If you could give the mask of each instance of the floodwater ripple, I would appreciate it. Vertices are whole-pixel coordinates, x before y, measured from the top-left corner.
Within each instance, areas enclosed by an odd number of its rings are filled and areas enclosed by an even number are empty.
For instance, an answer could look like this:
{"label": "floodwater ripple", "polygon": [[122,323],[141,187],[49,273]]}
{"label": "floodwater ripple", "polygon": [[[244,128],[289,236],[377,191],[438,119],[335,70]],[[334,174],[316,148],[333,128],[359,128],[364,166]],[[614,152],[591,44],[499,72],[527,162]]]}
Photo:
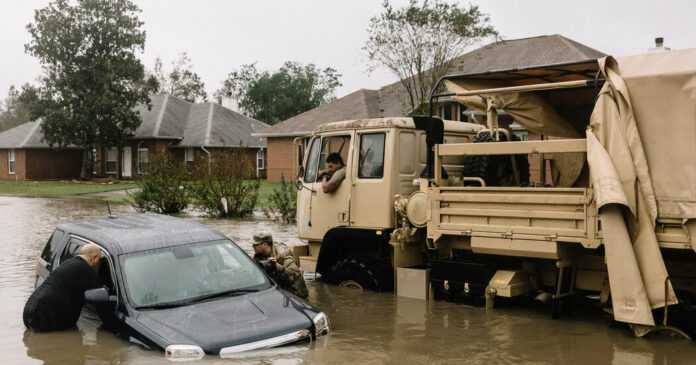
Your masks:
{"label": "floodwater ripple", "polygon": [[[635,338],[624,328],[610,327],[611,320],[595,310],[582,308],[572,316],[553,320],[547,310],[539,308],[496,308],[490,310],[445,302],[429,302],[399,297],[384,293],[361,292],[327,285],[308,276],[309,300],[328,314],[334,331],[327,339],[307,346],[294,346],[242,354],[232,360],[206,355],[204,363],[285,364],[308,363],[410,364],[493,363],[537,364],[541,363],[646,364],[696,363],[696,344],[666,337]],[[3,364],[133,364],[137,363],[170,364],[161,353],[147,350],[122,340],[82,319],[74,329],[54,333],[38,334],[25,330],[21,317],[24,303],[33,290],[36,260],[55,226],[61,222],[82,218],[107,215],[106,206],[102,200],[81,197],[33,198],[0,196],[0,335],[0,352]],[[251,238],[256,230],[272,231],[276,240],[291,244],[298,243],[295,227],[274,222],[259,214],[249,219],[212,219],[188,211],[183,217],[214,227],[235,241],[248,253],[252,253]],[[113,214],[134,212],[127,204],[111,204]]]}

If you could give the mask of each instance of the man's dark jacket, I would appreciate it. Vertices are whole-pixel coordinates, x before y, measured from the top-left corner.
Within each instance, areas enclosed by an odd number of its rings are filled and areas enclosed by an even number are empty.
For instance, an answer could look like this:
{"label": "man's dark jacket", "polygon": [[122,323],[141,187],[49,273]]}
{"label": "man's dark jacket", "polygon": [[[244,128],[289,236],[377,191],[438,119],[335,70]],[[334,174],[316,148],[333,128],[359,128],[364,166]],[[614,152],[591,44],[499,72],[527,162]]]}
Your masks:
{"label": "man's dark jacket", "polygon": [[82,307],[85,303],[84,296],[85,290],[101,287],[99,276],[96,270],[91,267],[82,257],[76,256],[65,261],[39,286],[29,298],[24,308],[23,319],[26,327],[38,332],[63,330],[74,326],[79,318]]}

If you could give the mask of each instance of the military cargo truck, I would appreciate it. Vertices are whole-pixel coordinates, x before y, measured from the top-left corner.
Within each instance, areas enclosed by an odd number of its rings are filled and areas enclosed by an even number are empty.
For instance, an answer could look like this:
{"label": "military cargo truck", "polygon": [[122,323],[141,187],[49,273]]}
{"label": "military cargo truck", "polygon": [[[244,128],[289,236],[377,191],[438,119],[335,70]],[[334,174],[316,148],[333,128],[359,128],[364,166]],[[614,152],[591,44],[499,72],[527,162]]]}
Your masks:
{"label": "military cargo truck", "polygon": [[[497,298],[532,297],[552,302],[557,313],[575,296],[595,295],[617,321],[629,323],[638,337],[655,330],[670,330],[687,335],[667,322],[669,309],[679,302],[692,303],[696,288],[696,49],[652,54],[444,77],[432,92],[430,116],[346,121],[321,125],[313,132],[298,179],[297,229],[299,237],[309,242],[308,255],[300,258],[303,269],[318,272],[330,283],[367,289],[398,292],[416,284],[425,296],[493,306]],[[341,154],[346,166],[346,178],[334,193],[324,194],[316,174],[324,168],[324,158],[333,151]],[[442,99],[455,101],[486,116],[486,125],[442,120],[431,112]],[[520,141],[497,123],[502,112],[540,139]],[[529,161],[537,160],[538,168],[530,182]]]}

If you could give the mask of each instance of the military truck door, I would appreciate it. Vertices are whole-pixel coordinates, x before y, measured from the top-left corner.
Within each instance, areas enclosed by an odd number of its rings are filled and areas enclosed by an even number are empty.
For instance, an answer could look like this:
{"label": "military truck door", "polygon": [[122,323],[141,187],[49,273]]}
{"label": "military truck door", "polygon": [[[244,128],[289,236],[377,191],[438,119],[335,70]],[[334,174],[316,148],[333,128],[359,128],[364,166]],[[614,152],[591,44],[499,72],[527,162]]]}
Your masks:
{"label": "military truck door", "polygon": [[[305,163],[304,175],[300,177],[303,186],[298,196],[298,214],[297,219],[298,237],[312,241],[321,241],[328,230],[338,226],[347,226],[349,222],[349,210],[351,195],[351,143],[353,132],[340,131],[334,134],[329,134],[314,138],[310,143]],[[334,192],[329,194],[323,193],[321,179],[317,180],[317,174],[326,168],[326,157],[333,152],[339,153],[342,157],[346,167],[346,178]]]}
{"label": "military truck door", "polygon": [[377,130],[375,131],[362,131],[355,136],[355,146],[353,154],[353,161],[354,168],[351,174],[353,181],[353,189],[351,201],[351,226],[367,228],[388,228],[393,227],[393,204],[394,186],[392,162],[394,153],[394,130]]}

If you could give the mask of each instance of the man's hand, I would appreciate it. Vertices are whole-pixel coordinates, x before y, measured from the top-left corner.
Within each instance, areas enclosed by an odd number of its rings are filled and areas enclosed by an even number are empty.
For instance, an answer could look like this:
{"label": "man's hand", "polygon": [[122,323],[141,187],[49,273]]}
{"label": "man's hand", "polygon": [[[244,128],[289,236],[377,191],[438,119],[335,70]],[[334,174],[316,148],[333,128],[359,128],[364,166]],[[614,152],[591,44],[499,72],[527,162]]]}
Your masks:
{"label": "man's hand", "polygon": [[276,257],[269,257],[268,260],[273,263],[275,263],[273,264],[277,263],[277,261]]}

